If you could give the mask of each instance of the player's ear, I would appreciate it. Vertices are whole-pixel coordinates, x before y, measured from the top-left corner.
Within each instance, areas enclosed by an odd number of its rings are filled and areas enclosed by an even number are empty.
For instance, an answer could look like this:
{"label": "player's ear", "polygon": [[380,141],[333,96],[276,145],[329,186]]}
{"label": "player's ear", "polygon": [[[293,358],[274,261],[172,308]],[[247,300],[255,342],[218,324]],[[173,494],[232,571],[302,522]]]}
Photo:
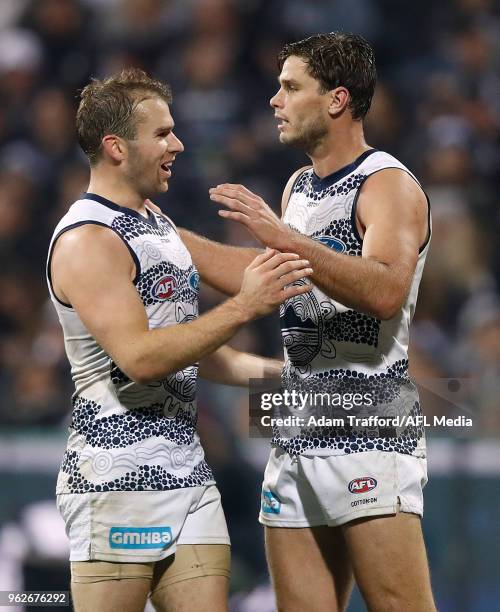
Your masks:
{"label": "player's ear", "polygon": [[126,150],[125,152],[126,146],[124,140],[119,137],[115,135],[107,135],[103,137],[101,145],[104,153],[108,155],[112,159],[117,162],[124,161]]}
{"label": "player's ear", "polygon": [[333,116],[337,116],[343,112],[347,107],[349,102],[350,96],[349,91],[344,87],[340,86],[330,91],[329,94],[330,97],[328,110],[329,114]]}

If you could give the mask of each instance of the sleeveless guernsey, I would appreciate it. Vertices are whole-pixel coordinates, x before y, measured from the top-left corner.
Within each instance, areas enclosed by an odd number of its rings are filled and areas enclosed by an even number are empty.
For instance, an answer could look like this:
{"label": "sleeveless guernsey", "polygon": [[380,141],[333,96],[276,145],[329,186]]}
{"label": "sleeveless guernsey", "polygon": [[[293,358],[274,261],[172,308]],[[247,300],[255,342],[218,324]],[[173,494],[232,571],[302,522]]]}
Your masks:
{"label": "sleeveless guernsey", "polygon": [[94,224],[108,227],[119,236],[127,247],[136,265],[135,286],[146,311],[150,329],[185,323],[198,317],[198,273],[172,222],[167,218],[149,211],[149,218],[94,194],[87,193],[72,206],[56,227],[50,244],[47,269],[49,291],[63,330],[65,346],[75,386],[72,417],[69,429],[69,438],[58,479],[57,494],[109,491],[139,491],[166,490],[214,484],[212,472],[206,462],[196,429],[197,414],[196,401],[197,363],[150,384],[140,385],[129,379],[90,334],[74,309],[56,298],[51,286],[50,263],[55,241],[65,232],[82,224]]}
{"label": "sleeveless guernsey", "polygon": [[[312,292],[290,299],[282,305],[280,313],[285,356],[283,375],[283,388],[302,389],[306,393],[369,394],[371,404],[361,408],[349,405],[336,410],[336,416],[343,412],[344,419],[340,426],[306,427],[286,435],[275,427],[273,443],[291,454],[336,455],[367,451],[376,449],[425,456],[425,441],[417,389],[408,377],[408,355],[409,327],[414,313],[418,290],[430,239],[430,215],[429,211],[429,236],[420,250],[409,294],[401,309],[392,319],[384,321],[349,308],[329,297],[314,285]],[[293,185],[284,220],[291,228],[345,255],[361,257],[363,243],[355,225],[356,205],[364,181],[375,173],[388,168],[397,168],[407,172],[418,182],[405,166],[389,154],[372,149],[363,153],[354,163],[320,180],[311,168],[303,171]],[[347,415],[363,417],[401,417],[402,427],[380,427],[373,425],[359,427],[354,420],[350,422]],[[315,413],[318,417],[327,412],[316,408]]]}

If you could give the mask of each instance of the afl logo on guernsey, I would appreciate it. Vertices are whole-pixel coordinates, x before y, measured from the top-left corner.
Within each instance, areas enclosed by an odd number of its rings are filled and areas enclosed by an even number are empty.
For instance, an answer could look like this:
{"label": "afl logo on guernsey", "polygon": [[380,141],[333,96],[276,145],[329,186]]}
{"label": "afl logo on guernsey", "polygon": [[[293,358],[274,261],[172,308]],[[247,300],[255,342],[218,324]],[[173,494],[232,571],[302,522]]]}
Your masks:
{"label": "afl logo on guernsey", "polygon": [[337,238],[330,236],[321,236],[316,239],[326,246],[336,251],[341,253],[346,250],[346,246],[344,242]]}
{"label": "afl logo on guernsey", "polygon": [[199,289],[199,285],[200,277],[197,271],[193,271],[190,275],[188,279],[189,284],[192,289],[197,292]]}
{"label": "afl logo on guernsey", "polygon": [[351,493],[359,494],[368,492],[372,490],[377,486],[377,482],[374,478],[370,477],[361,477],[353,480],[349,483],[348,488]]}
{"label": "afl logo on guernsey", "polygon": [[154,299],[161,301],[171,298],[174,294],[177,288],[177,281],[175,277],[169,275],[163,277],[154,284],[151,290],[151,294]]}

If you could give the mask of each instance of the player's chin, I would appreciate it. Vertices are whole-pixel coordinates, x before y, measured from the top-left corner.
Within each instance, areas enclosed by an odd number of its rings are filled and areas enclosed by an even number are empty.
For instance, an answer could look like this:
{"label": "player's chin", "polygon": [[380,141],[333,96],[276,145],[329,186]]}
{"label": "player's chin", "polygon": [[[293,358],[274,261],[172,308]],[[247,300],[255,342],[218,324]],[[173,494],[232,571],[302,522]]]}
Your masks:
{"label": "player's chin", "polygon": [[294,140],[294,139],[291,135],[283,133],[280,133],[279,139],[282,144],[284,144],[288,145],[293,144]]}
{"label": "player's chin", "polygon": [[169,184],[167,179],[160,181],[159,184],[158,192],[163,193],[167,192],[169,188]]}

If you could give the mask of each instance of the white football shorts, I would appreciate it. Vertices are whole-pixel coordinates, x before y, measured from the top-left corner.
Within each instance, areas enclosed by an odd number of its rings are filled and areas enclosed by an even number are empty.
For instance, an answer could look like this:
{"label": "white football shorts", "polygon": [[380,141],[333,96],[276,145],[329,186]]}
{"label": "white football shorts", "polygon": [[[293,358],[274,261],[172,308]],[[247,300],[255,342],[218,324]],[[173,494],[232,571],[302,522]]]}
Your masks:
{"label": "white football shorts", "polygon": [[215,484],[164,491],[117,491],[77,494],[61,494],[57,496],[57,505],[66,525],[66,531],[70,541],[70,561],[100,560],[105,561],[139,563],[158,561],[174,553],[178,544],[231,544],[221,503],[220,494]]}
{"label": "white football shorts", "polygon": [[427,481],[427,470],[426,459],[393,452],[373,451],[331,456],[292,456],[278,447],[273,446],[264,476],[259,520],[264,526],[285,527],[339,526],[355,519],[372,516],[395,514],[399,511],[423,515],[423,488]]}

